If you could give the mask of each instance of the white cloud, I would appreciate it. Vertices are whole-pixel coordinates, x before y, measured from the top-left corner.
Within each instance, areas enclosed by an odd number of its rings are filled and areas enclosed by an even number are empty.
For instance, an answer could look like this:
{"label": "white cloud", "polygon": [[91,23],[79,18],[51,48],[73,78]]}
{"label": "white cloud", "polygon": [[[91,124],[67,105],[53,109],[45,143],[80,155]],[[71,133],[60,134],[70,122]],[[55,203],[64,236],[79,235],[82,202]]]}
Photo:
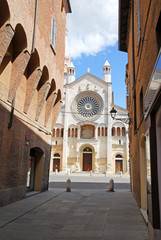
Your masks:
{"label": "white cloud", "polygon": [[72,13],[67,15],[68,42],[68,51],[71,57],[75,58],[80,57],[82,53],[89,55],[94,55],[101,51],[105,49],[105,47],[112,46],[116,44],[118,37],[118,0],[70,0],[72,11]]}

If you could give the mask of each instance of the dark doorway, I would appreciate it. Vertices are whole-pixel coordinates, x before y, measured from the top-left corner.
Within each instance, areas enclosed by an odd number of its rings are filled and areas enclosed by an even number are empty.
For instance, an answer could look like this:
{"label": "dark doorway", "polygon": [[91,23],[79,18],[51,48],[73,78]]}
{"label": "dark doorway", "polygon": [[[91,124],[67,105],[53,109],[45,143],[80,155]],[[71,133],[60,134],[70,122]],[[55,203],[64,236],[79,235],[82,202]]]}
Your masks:
{"label": "dark doorway", "polygon": [[59,173],[60,169],[60,154],[56,153],[53,155],[53,171],[56,171],[56,169]]}
{"label": "dark doorway", "polygon": [[122,171],[122,160],[116,160],[116,161],[115,165],[116,163],[115,167],[115,171],[116,173],[120,171]]}
{"label": "dark doorway", "polygon": [[36,191],[41,190],[41,180],[42,176],[43,160],[43,153],[41,149],[37,148],[33,148],[30,150],[30,154],[28,162],[27,180],[27,192],[30,191]]}
{"label": "dark doorway", "polygon": [[57,169],[59,173],[60,169],[60,159],[58,159],[54,158],[53,161],[53,171],[55,171]]}
{"label": "dark doorway", "polygon": [[90,153],[83,153],[83,171],[88,171],[92,170],[92,154]]}

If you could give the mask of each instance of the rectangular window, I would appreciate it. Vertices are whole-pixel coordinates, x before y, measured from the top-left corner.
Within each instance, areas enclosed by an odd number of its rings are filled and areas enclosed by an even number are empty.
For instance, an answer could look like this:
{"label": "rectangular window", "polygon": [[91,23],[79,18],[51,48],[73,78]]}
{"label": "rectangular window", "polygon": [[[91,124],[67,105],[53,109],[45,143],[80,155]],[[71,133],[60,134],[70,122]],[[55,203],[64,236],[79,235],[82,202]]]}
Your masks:
{"label": "rectangular window", "polygon": [[51,23],[51,43],[53,47],[54,51],[56,51],[56,23],[53,17],[52,16]]}

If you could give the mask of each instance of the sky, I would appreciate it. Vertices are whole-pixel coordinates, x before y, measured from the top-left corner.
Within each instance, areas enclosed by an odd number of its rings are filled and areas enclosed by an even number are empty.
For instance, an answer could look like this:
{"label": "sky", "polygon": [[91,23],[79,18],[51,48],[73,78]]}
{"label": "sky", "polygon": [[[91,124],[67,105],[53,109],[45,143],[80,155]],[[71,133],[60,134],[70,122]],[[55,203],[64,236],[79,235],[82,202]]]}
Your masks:
{"label": "sky", "polygon": [[70,0],[71,7],[72,13],[67,15],[68,44],[68,53],[76,69],[76,79],[77,79],[87,73],[87,68],[90,68],[90,73],[101,79],[102,79],[102,74],[103,72],[102,67],[107,59],[111,66],[112,82],[112,89],[114,93],[114,104],[124,108],[126,108],[126,97],[125,74],[125,70],[127,62],[127,54],[118,50],[118,0]]}

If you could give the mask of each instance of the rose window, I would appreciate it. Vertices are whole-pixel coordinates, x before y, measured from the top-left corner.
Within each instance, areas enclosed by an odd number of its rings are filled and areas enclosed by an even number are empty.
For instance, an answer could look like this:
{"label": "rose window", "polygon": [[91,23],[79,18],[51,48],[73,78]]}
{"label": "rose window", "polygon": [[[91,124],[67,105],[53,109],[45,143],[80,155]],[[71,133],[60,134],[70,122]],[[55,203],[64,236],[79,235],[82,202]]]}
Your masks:
{"label": "rose window", "polygon": [[99,118],[103,109],[103,100],[99,94],[95,92],[91,91],[85,91],[80,93],[75,97],[75,98],[72,105],[72,110],[74,115],[80,120],[86,120],[84,119],[91,121],[96,119]]}
{"label": "rose window", "polygon": [[81,98],[77,104],[77,108],[79,113],[83,116],[85,117],[89,117],[89,118],[98,113],[99,109],[99,103],[94,97],[88,96],[83,97],[82,100]]}

